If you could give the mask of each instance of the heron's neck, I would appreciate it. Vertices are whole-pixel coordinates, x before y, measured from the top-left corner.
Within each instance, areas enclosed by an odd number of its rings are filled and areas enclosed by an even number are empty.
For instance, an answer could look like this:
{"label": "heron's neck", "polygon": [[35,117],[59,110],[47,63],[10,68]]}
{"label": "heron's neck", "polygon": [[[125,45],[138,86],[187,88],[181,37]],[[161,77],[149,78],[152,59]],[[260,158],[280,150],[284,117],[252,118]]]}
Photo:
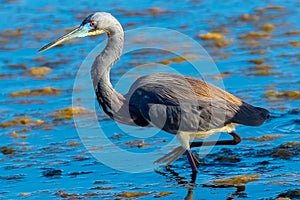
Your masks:
{"label": "heron's neck", "polygon": [[107,35],[108,35],[108,39],[107,44],[103,51],[97,56],[92,66],[91,73],[92,78],[94,87],[96,89],[99,84],[99,82],[101,87],[110,87],[112,88],[110,80],[110,69],[114,63],[118,60],[121,55],[123,47],[124,39],[124,35],[123,30],[120,24],[118,22],[116,25],[110,29]]}
{"label": "heron's neck", "polygon": [[92,66],[91,75],[94,87],[97,93],[98,100],[101,105],[105,110],[104,106],[108,106],[107,109],[110,110],[117,110],[121,106],[124,99],[122,95],[115,91],[115,90],[112,86],[110,79],[110,69],[114,63],[118,60],[121,55],[123,47],[124,37],[123,29],[117,20],[112,27],[108,31],[108,39],[107,44],[105,48],[96,58]]}

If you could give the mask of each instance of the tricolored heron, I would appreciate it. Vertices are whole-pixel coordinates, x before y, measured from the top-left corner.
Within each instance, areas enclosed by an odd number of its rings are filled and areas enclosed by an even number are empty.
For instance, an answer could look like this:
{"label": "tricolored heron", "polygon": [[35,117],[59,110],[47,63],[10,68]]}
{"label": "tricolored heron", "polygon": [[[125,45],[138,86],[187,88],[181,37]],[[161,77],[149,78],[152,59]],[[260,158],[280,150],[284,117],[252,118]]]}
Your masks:
{"label": "tricolored heron", "polygon": [[[124,95],[117,92],[112,86],[110,79],[110,69],[114,63],[118,60],[122,53],[124,38],[124,32],[118,20],[108,13],[102,12],[97,12],[88,16],[81,24],[78,28],[41,48],[39,52],[44,51],[72,38],[81,37],[106,33],[108,37],[108,41],[104,49],[95,59],[91,69],[91,75],[97,99],[106,114],[112,119],[125,124],[137,126],[153,126],[175,135],[182,145],[156,161],[169,164],[174,161],[186,152],[190,164],[193,172],[197,172],[197,165],[199,161],[191,152],[190,148],[205,145],[233,145],[238,144],[241,140],[240,136],[234,132],[235,126],[239,124],[251,126],[259,126],[268,118],[269,112],[265,109],[253,106],[244,102],[231,94],[213,85],[198,79],[182,75],[163,73],[156,73],[143,76],[137,79],[130,88],[128,93]],[[225,140],[213,142],[189,142],[193,139],[203,139],[217,132],[226,132],[233,136],[233,140]]]}

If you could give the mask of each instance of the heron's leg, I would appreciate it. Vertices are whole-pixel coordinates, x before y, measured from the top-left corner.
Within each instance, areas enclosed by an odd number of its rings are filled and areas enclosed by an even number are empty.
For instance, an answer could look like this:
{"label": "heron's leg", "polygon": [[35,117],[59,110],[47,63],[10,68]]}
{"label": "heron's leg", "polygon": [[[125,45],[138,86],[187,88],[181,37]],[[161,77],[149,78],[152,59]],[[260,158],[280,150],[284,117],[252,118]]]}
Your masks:
{"label": "heron's leg", "polygon": [[197,173],[197,167],[195,162],[194,157],[190,149],[187,149],[186,152],[190,165],[192,169],[193,174],[194,173]]}
{"label": "heron's leg", "polygon": [[193,173],[197,173],[197,164],[199,165],[200,162],[198,160],[195,155],[193,155],[190,149],[190,142],[189,142],[192,136],[190,133],[182,132],[180,132],[176,134],[177,141],[178,140],[181,144],[182,148],[186,150],[185,151],[187,155],[188,159],[192,169]]}
{"label": "heron's leg", "polygon": [[192,156],[197,167],[201,166],[200,165],[200,162],[197,156],[193,153],[192,152]]}
{"label": "heron's leg", "polygon": [[233,140],[222,140],[218,141],[202,142],[192,142],[190,145],[190,147],[195,147],[206,146],[223,145],[235,145],[241,142],[242,138],[236,133],[232,131],[233,132],[229,132],[229,134],[233,136]]}

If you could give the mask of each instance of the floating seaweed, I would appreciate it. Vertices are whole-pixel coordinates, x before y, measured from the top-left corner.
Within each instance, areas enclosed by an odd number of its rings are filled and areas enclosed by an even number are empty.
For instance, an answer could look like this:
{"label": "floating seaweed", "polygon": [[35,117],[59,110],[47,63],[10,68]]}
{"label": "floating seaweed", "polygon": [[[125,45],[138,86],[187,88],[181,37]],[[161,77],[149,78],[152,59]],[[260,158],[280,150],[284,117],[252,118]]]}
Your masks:
{"label": "floating seaweed", "polygon": [[246,70],[243,70],[246,74],[254,76],[267,76],[276,75],[279,73],[275,73],[270,70],[276,69],[275,68],[274,66],[266,65],[258,65],[256,66],[247,68]]}
{"label": "floating seaweed", "polygon": [[244,185],[250,182],[257,181],[258,181],[259,177],[259,175],[257,174],[251,174],[249,175],[245,175],[237,176],[225,179],[220,179],[212,181],[212,184],[215,185],[224,185],[235,186]]}
{"label": "floating seaweed", "polygon": [[27,65],[26,64],[22,62],[23,63],[15,64],[11,64],[7,65],[8,68],[15,69],[24,69],[22,70],[27,69]]}
{"label": "floating seaweed", "polygon": [[290,42],[288,43],[294,47],[300,47],[300,41],[289,41]]}
{"label": "floating seaweed", "polygon": [[293,99],[300,99],[300,92],[298,91],[288,90],[284,90],[282,91],[268,91],[263,95],[265,98],[274,99],[284,98]]}
{"label": "floating seaweed", "polygon": [[118,194],[119,197],[130,198],[137,198],[143,196],[147,196],[151,194],[150,192],[124,192],[120,194]]}
{"label": "floating seaweed", "polygon": [[135,147],[141,148],[147,146],[151,145],[147,143],[146,143],[142,140],[134,140],[132,141],[126,142],[125,144],[132,148]]}
{"label": "floating seaweed", "polygon": [[17,38],[22,36],[23,35],[22,33],[22,29],[20,28],[15,29],[17,30],[7,29],[6,29],[0,32],[0,37],[9,38]]}
{"label": "floating seaweed", "polygon": [[20,134],[16,131],[14,131],[10,133],[10,136],[13,138],[18,138],[25,139],[28,137],[25,135],[18,135]]}
{"label": "floating seaweed", "polygon": [[178,63],[187,62],[189,60],[197,60],[197,57],[195,56],[191,56],[187,55],[185,56],[180,56],[167,59],[159,61],[158,63],[165,65],[168,65],[174,63]]}
{"label": "floating seaweed", "polygon": [[25,126],[34,125],[39,125],[45,122],[42,120],[34,120],[27,116],[23,117],[19,117],[6,122],[1,123],[0,126],[1,128],[5,128],[21,125],[27,125]]}
{"label": "floating seaweed", "polygon": [[246,34],[239,37],[239,39],[247,40],[254,39],[263,38],[267,38],[271,37],[271,34],[267,32],[250,32]]}
{"label": "floating seaweed", "polygon": [[6,146],[2,146],[4,147],[1,147],[1,153],[5,155],[10,154],[12,154],[16,152],[16,149],[15,148],[11,148]]}
{"label": "floating seaweed", "polygon": [[233,40],[231,39],[226,38],[225,36],[220,33],[212,32],[211,33],[201,34],[199,36],[200,39],[203,40],[209,40],[213,41],[213,45],[219,48],[224,48],[229,46]]}
{"label": "floating seaweed", "polygon": [[263,58],[257,58],[259,59],[254,59],[247,61],[254,64],[259,65],[263,64],[265,61]]}
{"label": "floating seaweed", "polygon": [[65,119],[69,120],[73,118],[74,115],[79,116],[85,116],[90,113],[86,108],[78,106],[74,106],[76,107],[71,107],[58,110],[54,111],[55,112],[51,115],[56,119]]}
{"label": "floating seaweed", "polygon": [[275,28],[276,27],[272,24],[265,24],[262,26],[262,30],[266,32],[269,32],[274,30]]}
{"label": "floating seaweed", "polygon": [[52,70],[51,68],[47,67],[34,67],[26,71],[27,74],[31,76],[35,76],[42,77],[51,72]]}
{"label": "floating seaweed", "polygon": [[159,193],[154,196],[154,198],[159,198],[171,195],[172,194],[174,194],[174,192],[171,192],[163,191]]}
{"label": "floating seaweed", "polygon": [[250,140],[258,142],[262,142],[267,141],[274,140],[278,138],[282,138],[284,136],[278,135],[265,135],[261,137],[255,137],[245,138],[242,139],[246,140]]}
{"label": "floating seaweed", "polygon": [[299,35],[300,35],[300,30],[296,30],[292,31],[289,31],[284,33],[284,35],[290,36]]}
{"label": "floating seaweed", "polygon": [[48,87],[40,89],[26,90],[15,92],[10,93],[10,97],[14,98],[19,97],[37,96],[56,96],[60,94],[61,92],[61,90],[59,89]]}
{"label": "floating seaweed", "polygon": [[247,14],[243,14],[241,15],[240,15],[239,19],[242,21],[251,22],[256,21],[260,18],[256,15]]}

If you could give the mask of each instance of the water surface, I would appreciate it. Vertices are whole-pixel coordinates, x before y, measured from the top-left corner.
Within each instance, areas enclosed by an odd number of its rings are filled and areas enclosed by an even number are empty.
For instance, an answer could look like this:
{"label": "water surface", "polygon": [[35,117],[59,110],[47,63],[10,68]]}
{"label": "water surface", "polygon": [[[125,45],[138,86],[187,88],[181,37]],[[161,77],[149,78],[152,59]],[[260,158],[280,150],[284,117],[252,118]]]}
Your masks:
{"label": "water surface", "polygon": [[[5,199],[28,198],[32,199],[49,198],[76,198],[123,199],[125,191],[140,195],[139,199],[151,199],[163,192],[170,192],[161,199],[182,199],[186,197],[197,199],[274,199],[279,195],[291,190],[299,189],[299,138],[300,72],[299,68],[300,14],[299,1],[255,1],[251,2],[235,1],[224,2],[218,1],[154,1],[133,1],[129,3],[122,1],[54,1],[2,0],[0,6],[1,26],[0,39],[1,61],[0,81],[1,86],[0,101],[0,145],[2,152],[0,156],[0,182],[2,186],[0,190],[0,198]],[[89,14],[97,11],[111,12],[121,23],[125,30],[144,27],[161,27],[176,30],[192,38],[203,46],[214,60],[222,76],[209,75],[207,81],[214,83],[221,82],[226,90],[252,104],[269,109],[272,117],[263,125],[259,127],[238,126],[237,131],[244,139],[238,146],[215,147],[203,158],[195,184],[191,184],[191,172],[186,158],[182,157],[166,169],[162,168],[145,173],[128,173],[112,169],[100,162],[86,149],[77,133],[73,120],[68,117],[55,117],[55,111],[72,107],[72,91],[77,71],[81,63],[96,44],[104,40],[105,36],[77,40],[41,54],[36,54],[39,48],[64,33],[66,28],[72,28],[78,24]],[[134,130],[109,120],[101,109],[97,109],[97,115],[104,132],[111,141],[127,151],[139,153],[150,152],[172,140],[173,136],[164,132],[160,132],[149,138],[125,133],[124,130]],[[174,58],[174,54],[159,51],[145,52],[137,51],[126,55],[114,66],[111,79],[113,83],[126,93],[127,84],[117,85],[122,75],[140,64],[152,62],[162,65],[162,61]],[[61,90],[55,95],[24,97],[14,97],[11,93],[26,90],[40,89],[49,87]],[[258,175],[256,179],[246,184],[226,185],[214,183],[218,179],[225,179],[243,175]],[[183,74],[194,76],[200,78],[201,74],[195,73],[188,62],[171,62],[167,66]],[[133,70],[132,77],[127,79],[128,85],[142,73],[164,70],[160,67],[144,67]],[[198,35],[213,32],[221,34],[224,40],[202,40]],[[47,67],[52,71],[45,75],[31,75],[30,70],[34,67]],[[11,126],[3,126],[4,122],[27,116],[31,121],[26,120]],[[135,128],[135,132],[150,133],[141,128]],[[81,118],[88,121],[90,114]],[[261,138],[256,142],[252,137]],[[222,134],[221,138],[230,138]],[[150,144],[141,147],[141,143]],[[196,148],[194,153],[201,153]],[[185,51],[193,52],[192,48]]]}

